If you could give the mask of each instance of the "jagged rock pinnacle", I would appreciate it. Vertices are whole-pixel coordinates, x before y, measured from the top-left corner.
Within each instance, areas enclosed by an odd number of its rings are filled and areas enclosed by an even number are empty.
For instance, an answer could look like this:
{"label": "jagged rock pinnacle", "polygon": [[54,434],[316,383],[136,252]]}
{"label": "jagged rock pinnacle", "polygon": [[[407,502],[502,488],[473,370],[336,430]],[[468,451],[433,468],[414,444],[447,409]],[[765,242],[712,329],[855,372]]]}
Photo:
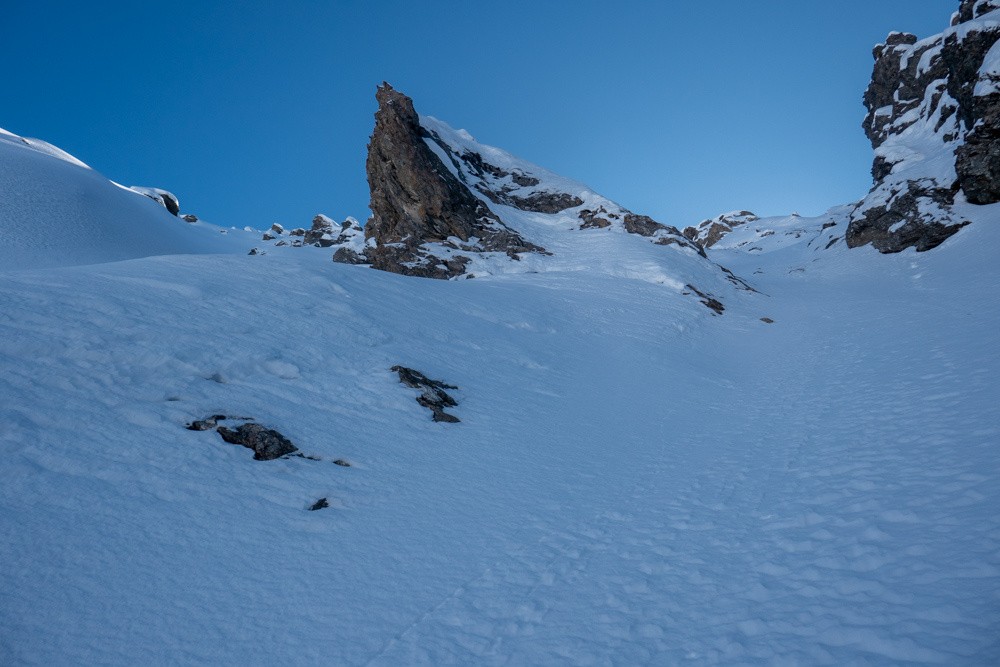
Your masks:
{"label": "jagged rock pinnacle", "polygon": [[411,99],[384,82],[377,90],[376,97],[379,104],[375,126],[368,148],[366,167],[371,196],[372,219],[366,225],[366,237],[375,241],[377,245],[366,254],[375,268],[411,275],[440,278],[448,278],[462,273],[467,259],[458,256],[444,263],[420,247],[425,243],[446,242],[452,237],[466,243],[476,238],[476,250],[505,252],[509,254],[540,250],[506,227],[489,208],[453,175],[425,141],[427,133],[421,126]]}

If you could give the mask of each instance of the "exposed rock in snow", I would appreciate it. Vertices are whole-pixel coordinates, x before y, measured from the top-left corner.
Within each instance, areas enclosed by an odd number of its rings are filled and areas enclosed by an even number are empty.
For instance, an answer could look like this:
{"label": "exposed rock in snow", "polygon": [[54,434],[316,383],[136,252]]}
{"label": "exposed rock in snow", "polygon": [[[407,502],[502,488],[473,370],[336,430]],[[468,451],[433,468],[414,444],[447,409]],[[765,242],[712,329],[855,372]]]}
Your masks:
{"label": "exposed rock in snow", "polygon": [[719,215],[715,218],[703,221],[696,226],[688,226],[682,231],[685,237],[702,245],[707,248],[712,246],[735,227],[744,224],[758,220],[758,216],[749,211],[741,210]]}
{"label": "exposed rock in snow", "polygon": [[411,100],[385,83],[376,92],[379,107],[366,163],[373,215],[366,227],[366,236],[375,241],[376,246],[367,251],[367,257],[375,268],[408,275],[441,278],[450,278],[463,272],[465,263],[460,258],[444,263],[420,246],[428,242],[444,242],[454,237],[473,250],[515,254],[542,250],[510,229],[442,164],[440,159],[424,142],[425,131],[421,126]]}
{"label": "exposed rock in snow", "polygon": [[137,186],[130,186],[129,189],[150,198],[160,204],[174,216],[179,216],[180,208],[178,198],[172,193],[163,189]]}
{"label": "exposed rock in snow", "polygon": [[322,509],[328,508],[329,504],[328,499],[324,497],[317,500],[309,507],[309,511],[316,511]]}
{"label": "exposed rock in snow", "polygon": [[333,245],[335,241],[333,220],[323,214],[319,214],[314,217],[311,229],[304,234],[304,243],[321,247],[328,247]]}
{"label": "exposed rock in snow", "polygon": [[981,16],[999,7],[1000,5],[996,0],[961,0],[960,8],[953,16],[951,25],[954,26],[972,20],[973,18]]}
{"label": "exposed rock in snow", "polygon": [[703,292],[689,283],[686,287],[699,297],[702,304],[719,315],[723,314],[725,309],[723,304],[717,299],[710,295]]}
{"label": "exposed rock in snow", "polygon": [[504,224],[512,225],[511,216],[505,210],[559,216],[551,221],[573,219],[577,229],[606,229],[644,236],[659,245],[679,245],[704,256],[702,247],[689,241],[676,227],[660,223],[647,216],[637,214],[593,192],[585,186],[514,157],[499,149],[477,143],[467,132],[455,130],[434,118],[424,117],[420,121],[427,134],[427,143],[453,171],[461,182],[495,205]]}
{"label": "exposed rock in snow", "polygon": [[963,2],[950,27],[942,33],[922,40],[905,33],[892,33],[873,50],[875,61],[871,82],[863,98],[868,111],[863,126],[875,150],[872,172],[874,187],[852,214],[846,236],[848,246],[855,247],[869,243],[885,254],[913,247],[920,251],[935,247],[969,222],[954,209],[959,194],[970,203],[982,205],[1000,201],[1000,95],[996,89],[999,54],[994,47],[1000,34],[1000,14],[994,1]]}
{"label": "exposed rock in snow", "polygon": [[406,386],[421,390],[422,394],[415,399],[422,406],[431,410],[433,421],[455,423],[460,421],[456,416],[444,412],[444,408],[457,406],[457,402],[444,389],[457,389],[457,387],[429,378],[420,372],[413,369],[397,365],[393,366],[390,370],[398,373],[399,381]]}
{"label": "exposed rock in snow", "polygon": [[220,422],[228,418],[224,415],[214,415],[201,420],[195,420],[186,426],[187,430],[200,431],[204,431],[213,429],[217,427],[219,420]]}
{"label": "exposed rock in snow", "polygon": [[704,257],[704,250],[674,228],[624,208],[576,183],[496,149],[476,142],[467,132],[454,129],[432,117],[418,117],[409,98],[384,83],[376,92],[379,105],[367,163],[373,215],[365,227],[366,244],[359,244],[354,237],[336,242],[335,262],[366,263],[376,268],[409,275],[446,279],[474,273],[474,268],[489,264],[491,272],[529,256],[551,255],[546,238],[551,230],[601,229],[644,236],[657,245],[675,245]]}
{"label": "exposed rock in snow", "polygon": [[251,422],[240,425],[235,429],[230,429],[224,426],[219,426],[216,431],[227,443],[241,445],[254,451],[254,459],[264,461],[273,460],[298,451],[298,448],[279,432]]}

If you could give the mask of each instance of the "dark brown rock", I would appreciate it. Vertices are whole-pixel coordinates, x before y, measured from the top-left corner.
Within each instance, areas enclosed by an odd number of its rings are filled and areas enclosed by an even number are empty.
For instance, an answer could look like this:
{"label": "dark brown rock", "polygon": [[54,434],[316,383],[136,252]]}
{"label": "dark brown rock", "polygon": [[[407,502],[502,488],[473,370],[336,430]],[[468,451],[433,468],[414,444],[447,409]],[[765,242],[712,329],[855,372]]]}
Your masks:
{"label": "dark brown rock", "polygon": [[[848,247],[854,248],[870,243],[882,253],[895,253],[914,246],[917,251],[925,251],[935,247],[968,223],[963,220],[953,220],[947,211],[954,200],[954,190],[929,188],[912,181],[905,184],[905,189],[894,193],[889,203],[865,209],[860,216],[852,217],[845,236]],[[932,214],[927,210],[936,210],[938,214]]]}
{"label": "dark brown rock", "polygon": [[316,215],[313,220],[311,228],[303,236],[303,240],[306,245],[315,245],[321,247],[329,247],[335,244],[334,228],[332,220],[322,215]]}
{"label": "dark brown rock", "polygon": [[602,206],[596,210],[584,209],[579,212],[578,217],[582,222],[580,229],[599,228],[605,228],[611,225],[610,217],[618,217],[613,214],[611,214]]}
{"label": "dark brown rock", "polygon": [[966,137],[965,143],[956,150],[956,171],[963,191],[970,203],[984,205],[1000,201],[1000,94],[993,94],[977,100],[978,104],[983,108],[981,120]]}
{"label": "dark brown rock", "polygon": [[369,259],[350,248],[342,247],[336,250],[333,256],[333,261],[338,263],[351,264],[367,264]]}
{"label": "dark brown rock", "polygon": [[369,144],[366,166],[371,195],[372,216],[365,228],[365,237],[376,241],[376,250],[366,253],[375,268],[410,275],[450,278],[464,271],[464,263],[453,262],[437,265],[425,260],[427,253],[419,247],[427,242],[443,242],[453,237],[465,242],[478,238],[477,250],[515,253],[541,250],[504,225],[497,216],[458,179],[447,168],[425,142],[428,133],[421,127],[411,99],[384,83],[377,90],[376,97],[379,103],[374,131]]}
{"label": "dark brown rock", "polygon": [[421,390],[422,394],[415,399],[420,405],[431,410],[433,421],[438,422],[456,423],[460,421],[456,416],[444,412],[444,408],[457,406],[457,403],[444,389],[458,389],[455,386],[431,379],[420,372],[413,369],[396,365],[390,369],[398,374],[400,382],[409,387]]}
{"label": "dark brown rock", "polygon": [[246,447],[254,451],[254,459],[263,461],[276,459],[297,451],[299,449],[280,433],[255,423],[245,423],[233,430],[220,425],[216,430],[226,442]]}
{"label": "dark brown rock", "polygon": [[[920,252],[934,247],[969,222],[953,213],[953,203],[959,189],[972,204],[988,204],[1000,201],[1000,94],[974,95],[985,57],[1000,36],[1000,27],[985,24],[962,31],[953,31],[917,43],[914,36],[895,32],[874,49],[875,62],[871,82],[863,98],[868,111],[863,127],[875,149],[892,137],[905,148],[908,128],[916,124],[926,124],[941,139],[941,153],[954,156],[957,181],[938,182],[939,177],[923,178],[914,162],[893,163],[883,155],[876,155],[872,166],[873,190],[852,212],[845,239],[850,248],[870,243],[881,252],[892,253],[914,246]],[[990,0],[963,0],[952,24],[966,23],[1000,6],[1000,2]]]}
{"label": "dark brown rock", "polygon": [[704,220],[696,226],[686,227],[682,232],[684,236],[706,248],[713,246],[736,227],[760,219],[753,212],[742,210],[721,215],[709,220]]}
{"label": "dark brown rock", "polygon": [[714,312],[719,315],[723,314],[725,307],[719,300],[708,294],[701,291],[697,288],[690,284],[686,285],[686,287],[696,294],[701,299],[701,303]]}

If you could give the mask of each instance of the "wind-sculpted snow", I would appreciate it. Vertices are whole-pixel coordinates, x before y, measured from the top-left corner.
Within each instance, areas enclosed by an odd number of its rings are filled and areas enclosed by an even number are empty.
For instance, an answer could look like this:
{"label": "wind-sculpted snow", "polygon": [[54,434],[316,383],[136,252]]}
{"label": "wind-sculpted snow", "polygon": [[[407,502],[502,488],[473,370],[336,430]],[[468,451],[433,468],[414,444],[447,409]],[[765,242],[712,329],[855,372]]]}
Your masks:
{"label": "wind-sculpted snow", "polygon": [[245,251],[246,241],[234,240],[242,233],[234,232],[223,234],[219,228],[201,223],[187,223],[170,214],[162,198],[170,193],[153,188],[130,189],[117,185],[69,154],[41,140],[25,139],[5,131],[0,134],[0,226],[4,234],[0,242],[0,266],[9,269],[80,265],[123,260],[154,255]]}
{"label": "wind-sculpted snow", "polygon": [[[758,253],[717,244],[712,255],[754,280],[761,293],[736,292],[718,319],[678,291],[593,270],[508,274],[490,280],[426,281],[331,262],[327,252],[278,248],[264,256],[160,257],[106,265],[3,273],[0,320],[0,582],[1,664],[728,664],[996,664],[1000,659],[1000,517],[998,388],[996,225],[972,225],[932,253],[882,256],[871,249],[813,251],[807,243],[822,221],[749,222],[732,232],[779,244]],[[258,462],[211,431],[188,431],[186,423],[215,415],[249,415],[286,436],[308,457]],[[390,369],[398,364],[460,386],[461,424],[435,424]]]}

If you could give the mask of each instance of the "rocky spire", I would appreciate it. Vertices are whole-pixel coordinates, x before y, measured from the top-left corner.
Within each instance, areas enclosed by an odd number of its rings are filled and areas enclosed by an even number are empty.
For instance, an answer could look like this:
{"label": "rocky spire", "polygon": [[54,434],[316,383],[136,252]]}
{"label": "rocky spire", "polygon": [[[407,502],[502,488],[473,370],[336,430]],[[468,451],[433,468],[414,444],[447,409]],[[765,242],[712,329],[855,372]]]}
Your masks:
{"label": "rocky spire", "polygon": [[[375,268],[411,275],[440,278],[449,278],[463,273],[467,258],[454,255],[445,260],[432,254],[425,243],[444,243],[460,249],[482,252],[499,251],[510,255],[542,249],[527,242],[509,228],[447,168],[424,140],[429,135],[421,126],[411,99],[384,83],[377,89],[376,98],[379,104],[374,131],[369,143],[366,167],[371,196],[372,217],[365,227],[366,237],[375,241],[375,246],[365,254]],[[455,239],[469,246],[454,246]]]}

